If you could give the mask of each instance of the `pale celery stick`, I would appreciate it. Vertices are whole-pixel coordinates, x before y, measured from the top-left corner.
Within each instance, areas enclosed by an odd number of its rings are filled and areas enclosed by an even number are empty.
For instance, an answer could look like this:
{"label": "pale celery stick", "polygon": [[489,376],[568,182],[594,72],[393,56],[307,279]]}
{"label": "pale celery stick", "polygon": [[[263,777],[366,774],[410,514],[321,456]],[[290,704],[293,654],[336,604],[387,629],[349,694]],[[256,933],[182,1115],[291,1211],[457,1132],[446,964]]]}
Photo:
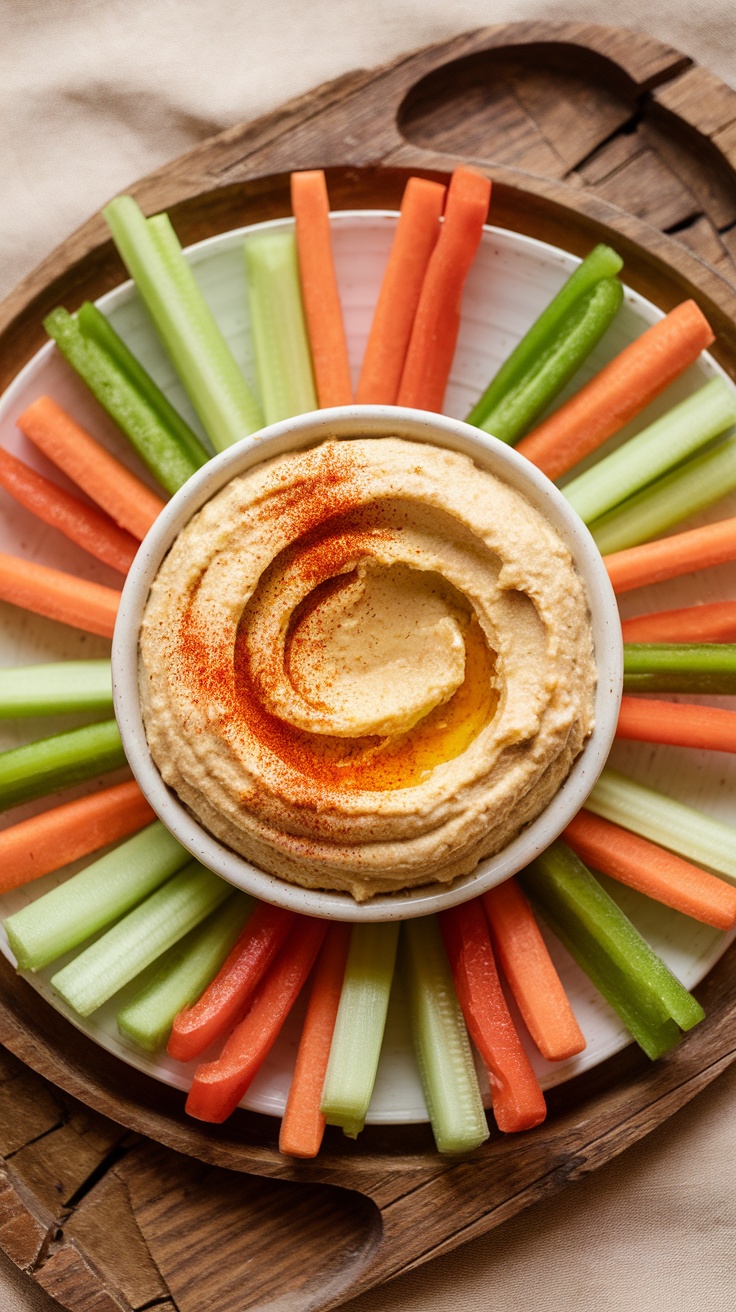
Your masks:
{"label": "pale celery stick", "polygon": [[189,855],[160,822],[156,821],[78,873],[6,919],[4,925],[11,948],[21,969],[36,971],[68,952],[134,907],[189,861]]}
{"label": "pale celery stick", "polygon": [[111,665],[109,660],[83,660],[0,669],[0,718],[21,717],[83,711],[112,709]]}
{"label": "pale celery stick", "polygon": [[356,1137],[363,1127],[375,1081],[384,1031],[397,947],[399,923],[358,923],[353,926],[345,974],[323,1090],[321,1109],[328,1123],[341,1126],[348,1137]]}
{"label": "pale celery stick", "polygon": [[192,861],[183,869],[53,976],[50,982],[63,999],[80,1015],[87,1017],[209,915],[231,892],[231,886],[196,861]]}
{"label": "pale celery stick", "polygon": [[316,409],[317,405],[309,344],[302,301],[295,233],[291,232],[253,235],[244,244],[249,304],[259,390],[266,424],[271,423]]}
{"label": "pale celery stick", "polygon": [[227,956],[252,909],[253,900],[241,893],[231,896],[199,926],[165,954],[153,978],[118,1012],[117,1022],[120,1033],[148,1052],[164,1046],[175,1017],[181,1009],[197,1000],[214,977]]}
{"label": "pale celery stick", "polygon": [[681,521],[713,504],[736,488],[736,437],[730,437],[698,456],[686,462],[667,475],[623,502],[613,510],[590,523],[589,528],[601,553],[608,554],[631,547],[660,536]]}
{"label": "pale celery stick", "polygon": [[598,518],[691,455],[700,447],[729,428],[736,420],[736,396],[721,378],[713,379],[609,455],[565,485],[563,492],[567,500],[586,523]]}
{"label": "pale celery stick", "polygon": [[642,784],[606,766],[585,803],[587,809],[699,864],[709,867],[736,883],[736,828]]}
{"label": "pale celery stick", "polygon": [[215,449],[220,451],[262,426],[262,416],[257,402],[239,369],[187,262],[167,216],[162,213],[147,221],[132,197],[123,196],[110,203],[103,211],[116,245]]}
{"label": "pale celery stick", "polygon": [[413,1040],[425,1098],[438,1151],[445,1153],[463,1153],[473,1150],[488,1138],[489,1131],[482,1103],[474,1062],[465,1024],[457,998],[449,965],[436,918],[427,917],[407,921],[403,928],[404,961],[407,979]]}

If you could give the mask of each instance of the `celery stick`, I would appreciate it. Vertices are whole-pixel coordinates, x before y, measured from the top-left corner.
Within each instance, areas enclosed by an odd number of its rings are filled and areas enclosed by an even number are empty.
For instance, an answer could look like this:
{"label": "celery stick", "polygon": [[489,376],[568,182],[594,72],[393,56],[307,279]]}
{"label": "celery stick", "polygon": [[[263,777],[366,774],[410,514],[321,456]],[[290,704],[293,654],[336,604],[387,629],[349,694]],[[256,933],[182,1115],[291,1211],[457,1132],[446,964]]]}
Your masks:
{"label": "celery stick", "polygon": [[127,912],[188,862],[189,855],[160,822],[156,821],[78,873],[5,920],[4,925],[11,948],[21,969],[37,971],[72,949]]}
{"label": "celery stick", "polygon": [[565,497],[586,523],[596,519],[691,455],[700,447],[729,428],[736,420],[736,397],[722,379],[714,378],[694,393],[609,455],[568,483],[563,490]]}
{"label": "celery stick", "polygon": [[160,214],[147,221],[132,197],[123,196],[110,203],[103,211],[122,259],[131,275],[208,435],[216,450],[220,451],[262,426],[260,410],[202,294],[166,215]]}
{"label": "celery stick", "polygon": [[425,1098],[438,1151],[445,1153],[461,1153],[472,1151],[488,1138],[489,1131],[482,1103],[471,1047],[436,918],[431,917],[406,921],[403,929],[407,978],[413,1039]]}
{"label": "celery stick", "polygon": [[521,881],[572,954],[617,1012],[650,1057],[657,1057],[677,1040],[676,1027],[688,1030],[704,1018],[702,1008],[649,946],[617,905],[574,853],[558,840],[523,872]]}
{"label": "celery stick", "polygon": [[590,524],[589,528],[602,554],[613,553],[660,536],[682,520],[701,511],[736,488],[736,435],[723,441],[642,490]]}
{"label": "celery stick", "polygon": [[119,369],[126,376],[159,416],[162,426],[171,433],[197,469],[209,461],[211,455],[183,417],[147,372],[101,311],[92,302],[84,302],[77,313],[77,321],[87,338],[96,342]]}
{"label": "celery stick", "polygon": [[[632,996],[628,982],[622,972],[609,962],[603,963],[594,944],[578,929],[569,935],[549,908],[538,903],[538,910],[552,931],[623,1022],[635,1040],[652,1061],[664,1055],[678,1043],[682,1032],[673,1020],[652,1018],[644,1013]],[[533,901],[533,894],[528,890]]]}
{"label": "celery stick", "polygon": [[112,710],[111,666],[109,660],[87,660],[0,669],[0,719],[94,710]]}
{"label": "celery stick", "polygon": [[0,753],[0,811],[72,785],[125,764],[125,756],[115,719],[64,732]]}
{"label": "celery stick", "polygon": [[53,976],[50,982],[64,1000],[81,1016],[89,1015],[209,915],[231,892],[231,886],[196,861],[192,861]]}
{"label": "celery stick", "polygon": [[606,766],[585,803],[587,809],[697,863],[709,867],[736,883],[736,828],[672,798],[666,796]]}
{"label": "celery stick", "polygon": [[[585,258],[528,331],[502,366],[467,417],[467,423],[490,428],[489,417],[510,393],[519,389],[525,380],[532,378],[539,362],[549,350],[550,345],[558,336],[564,320],[580,298],[592,291],[601,280],[614,278],[623,266],[623,261],[612,248],[599,244]],[[522,436],[520,430],[515,437]]]}
{"label": "celery stick", "polygon": [[528,371],[516,384],[503,394],[478,426],[507,443],[515,443],[530,427],[535,419],[558,394],[583,363],[610,325],[623,300],[623,287],[616,279],[602,279],[597,285],[579,297]]}
{"label": "celery stick", "polygon": [[736,644],[717,643],[707,644],[624,644],[624,692],[661,692],[724,695],[736,694]]}
{"label": "celery stick", "polygon": [[[193,433],[186,446],[180,441],[178,429],[174,432],[162,419],[163,408],[169,403],[139,364],[135,379],[120,368],[121,350],[117,349],[115,359],[101,342],[101,335],[87,336],[78,319],[60,307],[44,318],[44,326],[63,356],[79,375],[98,401],[120,428],[140,458],[164,489],[173,493],[207,461],[208,455]],[[199,446],[199,454],[192,456],[192,442]],[[145,386],[141,387],[139,373],[145,376]],[[89,315],[84,322],[89,327]]]}
{"label": "celery stick", "polygon": [[341,1126],[347,1136],[356,1137],[363,1127],[374,1085],[383,1037],[397,947],[399,923],[358,923],[353,926],[344,980],[323,1090],[321,1109],[329,1124]]}
{"label": "celery stick", "polygon": [[253,901],[244,894],[232,895],[198,927],[165,954],[153,978],[118,1012],[117,1021],[120,1033],[147,1051],[155,1051],[166,1043],[175,1017],[182,1008],[191,1004],[199,997],[218,971],[239,934],[253,906]]}
{"label": "celery stick", "polygon": [[252,236],[244,244],[249,303],[259,389],[266,423],[271,423],[316,409],[317,405],[309,344],[302,301],[295,233],[288,232]]}

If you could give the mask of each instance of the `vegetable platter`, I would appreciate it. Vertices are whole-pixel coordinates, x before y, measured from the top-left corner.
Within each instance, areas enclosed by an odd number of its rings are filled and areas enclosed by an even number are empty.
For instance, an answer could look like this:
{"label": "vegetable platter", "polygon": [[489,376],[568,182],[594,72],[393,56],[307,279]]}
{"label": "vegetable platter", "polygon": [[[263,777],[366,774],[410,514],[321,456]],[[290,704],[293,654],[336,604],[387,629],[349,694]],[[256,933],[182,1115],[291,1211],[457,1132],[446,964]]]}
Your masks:
{"label": "vegetable platter", "polygon": [[[271,1289],[294,1307],[327,1307],[494,1224],[630,1143],[694,1094],[727,1063],[734,1045],[733,970],[728,952],[697,990],[709,1018],[664,1060],[651,1066],[631,1047],[551,1093],[546,1125],[520,1138],[494,1136],[466,1162],[435,1156],[427,1129],[416,1125],[368,1127],[356,1146],[343,1147],[338,1133],[330,1131],[316,1163],[300,1163],[277,1156],[272,1122],[252,1110],[217,1128],[184,1120],[180,1095],[127,1068],[69,1026],[3,964],[0,1037],[7,1047],[60,1091],[67,1140],[80,1134],[71,1096],[93,1108],[97,1159],[87,1172],[72,1150],[64,1173],[80,1176],[55,1188],[54,1214],[64,1225],[50,1248],[43,1240],[46,1203],[27,1194],[23,1148],[10,1167],[8,1203],[19,1210],[10,1253],[70,1308],[82,1307],[82,1288],[98,1287],[119,1308],[172,1296],[172,1306],[194,1308],[206,1295],[225,1307],[260,1306]],[[685,58],[649,40],[602,29],[521,24],[471,35],[372,75],[356,75],[271,119],[228,133],[133,189],[146,213],[167,208],[184,243],[288,213],[288,170],[326,166],[333,210],[397,209],[409,172],[444,178],[463,158],[488,167],[494,183],[493,223],[581,255],[603,240],[625,257],[624,281],[665,311],[693,295],[715,329],[715,357],[732,372],[736,297],[727,283],[678,244],[604,202],[588,179],[599,148],[643,104],[665,150],[678,148],[690,162],[693,195],[706,195],[687,136],[673,130],[673,105],[692,118],[703,99],[689,92],[690,72]],[[41,318],[59,303],[73,309],[119,283],[123,275],[99,222],[94,220],[5,304],[5,384],[42,343]],[[190,1204],[192,1226],[207,1229],[216,1203],[238,1189],[236,1171],[279,1178],[279,1184],[251,1180],[237,1207],[264,1258],[248,1304],[232,1268],[216,1276],[196,1261],[177,1265],[174,1237],[155,1199],[178,1196],[201,1169],[181,1153],[218,1168],[208,1173],[209,1199]],[[477,88],[490,67],[504,68],[518,112],[531,93],[564,105],[588,94],[587,138],[567,145],[579,155],[566,163],[559,154],[565,134],[550,126],[558,151],[521,135],[515,159],[478,145],[480,121],[496,122],[498,105],[479,110]],[[687,800],[727,819],[733,785],[723,757],[631,743],[617,748],[617,764],[665,791],[672,760],[698,762],[697,781]],[[134,1215],[149,1261],[122,1275],[114,1253],[89,1235],[92,1218],[104,1214],[103,1193],[123,1178],[129,1202],[116,1204]],[[628,614],[728,596],[727,571],[709,573],[708,588],[639,593]],[[297,1272],[284,1246],[274,1248],[266,1200],[286,1199],[305,1229]],[[729,191],[722,174],[690,240],[702,248],[708,228],[728,228]],[[50,659],[81,654],[50,643],[51,622],[32,620],[11,637]],[[23,519],[15,552],[47,560]],[[335,1238],[329,1259],[317,1258],[314,1239],[327,1226]],[[706,252],[727,271],[728,247],[714,239]],[[447,400],[459,415],[474,398],[449,391]],[[116,1123],[166,1146],[123,1139]],[[585,80],[591,68],[604,72],[605,95]],[[353,1190],[348,1207],[322,1182]],[[105,645],[89,638],[83,655],[104,655]],[[678,224],[675,195],[661,226]],[[572,169],[575,190],[556,180]],[[377,215],[365,221],[379,232],[385,220]],[[705,949],[709,965],[723,945]],[[515,171],[514,164],[555,181]],[[351,219],[346,213],[337,220],[349,232]],[[218,1234],[225,1254],[231,1239]]]}

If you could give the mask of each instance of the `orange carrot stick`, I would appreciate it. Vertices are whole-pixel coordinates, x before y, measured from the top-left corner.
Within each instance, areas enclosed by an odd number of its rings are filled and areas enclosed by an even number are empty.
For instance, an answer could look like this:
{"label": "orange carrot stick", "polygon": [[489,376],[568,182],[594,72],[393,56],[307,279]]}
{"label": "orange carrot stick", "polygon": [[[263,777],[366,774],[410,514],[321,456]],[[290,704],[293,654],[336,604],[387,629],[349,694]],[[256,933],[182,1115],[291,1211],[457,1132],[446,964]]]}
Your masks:
{"label": "orange carrot stick", "polygon": [[112,637],[120,596],[119,591],[32,562],[0,553],[0,599],[36,613],[104,637]]}
{"label": "orange carrot stick", "polygon": [[544,1096],[510,1014],[498,977],[487,921],[479,898],[440,912],[439,922],[460,1006],[470,1034],[488,1070],[494,1116],[500,1131],[514,1132],[532,1128],[545,1120],[546,1108]]}
{"label": "orange carrot stick", "polygon": [[604,562],[615,593],[623,592],[709,567],[736,560],[736,516],[721,521],[604,556]]}
{"label": "orange carrot stick", "polygon": [[721,929],[730,929],[736,922],[736,889],[724,881],[647,840],[583,809],[570,823],[561,836],[585,864],[694,919]]}
{"label": "orange carrot stick", "polygon": [[622,621],[622,635],[625,643],[699,643],[736,642],[736,601],[719,601],[684,608],[646,614]]}
{"label": "orange carrot stick", "polygon": [[715,340],[710,325],[694,301],[688,300],[678,306],[634,341],[567,402],[519,442],[515,448],[552,479],[557,478],[589,454],[636,416],[698,357]]}
{"label": "orange carrot stick", "polygon": [[528,1030],[540,1053],[549,1061],[561,1061],[585,1049],[585,1041],[529,904],[515,879],[511,878],[484,894],[482,900],[490,926],[494,951],[513,993]]}
{"label": "orange carrot stick", "polygon": [[616,733],[619,738],[736,753],[736,711],[707,706],[628,696],[623,696]]}
{"label": "orange carrot stick", "polygon": [[223,965],[195,1004],[182,1010],[175,1018],[168,1044],[168,1054],[178,1061],[188,1061],[200,1055],[212,1042],[225,1036],[244,1013],[261,979],[282,946],[295,920],[295,913],[263,903],[258,903]]}
{"label": "orange carrot stick", "polygon": [[491,182],[478,173],[462,167],[455,170],[448,189],[444,219],[439,238],[430,259],[417,308],[398,395],[398,404],[433,411],[441,411],[457,342],[463,288],[481,239],[491,195]]}
{"label": "orange carrot stick", "polygon": [[134,833],[155,819],[155,815],[135,781],[120,784],[64,804],[14,825],[0,832],[0,893],[4,893],[58,869],[111,843]]}
{"label": "orange carrot stick", "polygon": [[248,1014],[234,1029],[217,1060],[197,1067],[185,1110],[192,1116],[208,1122],[221,1123],[234,1111],[269,1052],[311,970],[326,932],[326,922],[302,915],[293,927],[281,951],[256,991]]}
{"label": "orange carrot stick", "polygon": [[329,203],[324,172],[320,170],[291,173],[291,199],[295,219],[300,278],[319,405],[323,408],[352,404],[353,394],[343,320],[332,250],[329,217]]}
{"label": "orange carrot stick", "polygon": [[82,547],[92,555],[122,573],[127,573],[139,545],[138,540],[117,525],[111,518],[95,507],[91,507],[41,475],[7,451],[0,447],[0,484],[20,503],[42,520]]}
{"label": "orange carrot stick", "polygon": [[403,197],[400,217],[375,310],[356,394],[358,404],[396,404],[416,311],[430,258],[438,240],[446,187],[428,180],[414,177],[409,179]]}
{"label": "orange carrot stick", "polygon": [[279,1152],[293,1157],[312,1158],[317,1155],[323,1138],[326,1120],[319,1108],[341,993],[350,939],[350,925],[337,922],[329,925],[315,968],[314,978],[298,1051],[295,1069],[282,1122],[279,1140]]}
{"label": "orange carrot stick", "polygon": [[17,420],[18,427],[36,446],[93,500],[105,510],[116,523],[140,540],[144,537],[166,503],[106,450],[51,398],[42,396],[32,403]]}

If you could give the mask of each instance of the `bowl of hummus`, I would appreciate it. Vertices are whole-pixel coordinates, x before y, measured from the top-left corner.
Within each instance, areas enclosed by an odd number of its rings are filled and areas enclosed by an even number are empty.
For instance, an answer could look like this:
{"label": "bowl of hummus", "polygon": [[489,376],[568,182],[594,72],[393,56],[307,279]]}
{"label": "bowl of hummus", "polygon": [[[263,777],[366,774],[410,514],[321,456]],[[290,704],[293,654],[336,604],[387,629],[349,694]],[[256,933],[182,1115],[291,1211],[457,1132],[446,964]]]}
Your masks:
{"label": "bowl of hummus", "polygon": [[477,895],[521,868],[553,841],[584,802],[606,760],[615,731],[622,684],[622,643],[615,597],[594,541],[558,489],[510,447],[455,419],[392,407],[348,407],[284,420],[217,456],[174,496],[143,543],[125,583],[113,645],[115,709],[129,764],[159,817],[189,851],[231,883],[267,901],[321,917],[382,920],[422,915]]}

